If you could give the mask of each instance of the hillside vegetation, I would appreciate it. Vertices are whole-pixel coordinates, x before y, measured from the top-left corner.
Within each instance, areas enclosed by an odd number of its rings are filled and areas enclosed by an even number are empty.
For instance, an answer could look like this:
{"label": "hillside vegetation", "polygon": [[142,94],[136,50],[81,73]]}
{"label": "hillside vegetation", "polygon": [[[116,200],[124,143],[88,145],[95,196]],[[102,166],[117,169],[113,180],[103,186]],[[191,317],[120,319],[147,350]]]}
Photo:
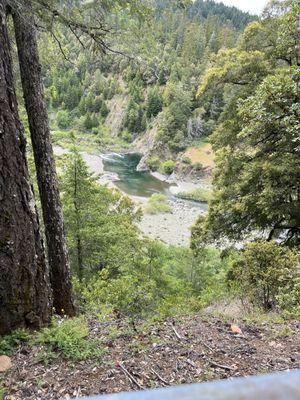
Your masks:
{"label": "hillside vegetation", "polygon": [[[0,1],[0,84],[1,94],[0,127],[0,400],[67,399],[71,397],[167,386],[299,368],[300,272],[300,107],[299,0],[271,1],[260,18],[213,1],[128,0],[98,1]],[[141,176],[147,180],[164,173],[161,192],[152,187],[148,198],[140,201],[117,188],[116,174],[108,180],[100,153],[122,152],[105,156],[118,166],[125,156],[143,156],[138,167],[152,171],[139,175],[134,166],[131,177],[138,188]],[[150,227],[158,221],[171,221],[172,233],[164,228],[164,236],[181,236],[185,219],[177,207],[193,210],[194,226],[188,227],[189,245],[169,245],[142,233],[141,222],[146,215]],[[172,179],[188,184],[172,192]],[[91,171],[86,162],[91,156],[97,165]]]}

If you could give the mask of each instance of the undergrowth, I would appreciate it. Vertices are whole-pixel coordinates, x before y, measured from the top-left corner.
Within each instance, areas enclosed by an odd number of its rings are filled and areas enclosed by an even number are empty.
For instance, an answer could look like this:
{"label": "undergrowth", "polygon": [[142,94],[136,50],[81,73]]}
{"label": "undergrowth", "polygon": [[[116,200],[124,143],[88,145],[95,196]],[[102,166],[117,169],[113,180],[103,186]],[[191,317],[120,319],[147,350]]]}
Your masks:
{"label": "undergrowth", "polygon": [[34,344],[47,345],[48,354],[40,355],[40,359],[45,362],[49,361],[53,358],[55,358],[55,353],[59,352],[67,359],[76,361],[90,359],[95,359],[100,360],[103,355],[103,351],[98,340],[88,338],[89,330],[87,323],[83,317],[80,317],[72,319],[54,320],[51,326],[43,329],[38,333],[34,340]]}
{"label": "undergrowth", "polygon": [[11,355],[16,348],[24,344],[25,343],[29,342],[29,341],[31,337],[30,333],[24,329],[17,329],[10,334],[3,337],[1,338],[0,336],[0,354],[3,355],[7,355],[7,356]]}

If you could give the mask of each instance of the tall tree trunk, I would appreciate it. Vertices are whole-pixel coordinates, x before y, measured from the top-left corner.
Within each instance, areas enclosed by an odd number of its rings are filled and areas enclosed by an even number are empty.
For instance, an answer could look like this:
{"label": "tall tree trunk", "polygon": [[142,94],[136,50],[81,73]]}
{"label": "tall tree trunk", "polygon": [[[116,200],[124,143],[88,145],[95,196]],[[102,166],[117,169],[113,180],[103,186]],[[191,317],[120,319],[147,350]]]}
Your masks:
{"label": "tall tree trunk", "polygon": [[80,212],[78,207],[77,198],[78,193],[77,186],[78,179],[77,176],[77,153],[74,159],[74,203],[73,201],[75,211],[76,225],[76,236],[77,258],[77,271],[79,280],[82,281],[83,275],[83,265],[82,248],[82,244],[80,230]]}
{"label": "tall tree trunk", "polygon": [[41,200],[47,245],[50,270],[50,276],[53,293],[53,305],[57,313],[65,313],[70,316],[74,315],[75,311],[72,299],[72,291],[65,234],[57,179],[53,151],[50,136],[49,124],[46,106],[44,99],[44,94],[37,46],[36,31],[33,18],[27,15],[19,15],[16,11],[13,15],[15,32],[25,104],[27,112],[36,168],[39,191]]}
{"label": "tall tree trunk", "polygon": [[14,87],[10,46],[6,23],[6,0],[0,0],[0,334],[5,334],[20,326],[37,328],[50,321],[52,306],[50,300],[50,292],[49,275],[46,265],[43,244],[39,232],[39,226],[25,155],[25,140],[22,126],[18,117],[17,104]]}

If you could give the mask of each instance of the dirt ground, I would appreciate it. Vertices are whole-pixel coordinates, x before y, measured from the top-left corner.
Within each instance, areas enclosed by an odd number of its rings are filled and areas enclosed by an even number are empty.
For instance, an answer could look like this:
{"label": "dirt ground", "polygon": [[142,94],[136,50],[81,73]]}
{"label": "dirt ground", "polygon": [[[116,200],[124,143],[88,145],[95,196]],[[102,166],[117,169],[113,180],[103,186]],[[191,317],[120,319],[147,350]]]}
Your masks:
{"label": "dirt ground", "polygon": [[200,314],[195,316],[180,317],[150,324],[138,322],[132,323],[117,321],[106,323],[90,321],[90,336],[99,338],[105,351],[101,364],[94,361],[72,362],[60,357],[47,366],[37,362],[36,357],[44,348],[38,347],[30,348],[26,346],[20,347],[12,357],[13,368],[0,377],[7,394],[5,399],[10,400],[68,399],[73,397],[161,387],[172,385],[200,382],[216,379],[226,379],[283,370],[300,368],[300,322],[291,322],[285,325],[279,324],[237,322],[242,333],[234,333],[232,322],[210,315]]}

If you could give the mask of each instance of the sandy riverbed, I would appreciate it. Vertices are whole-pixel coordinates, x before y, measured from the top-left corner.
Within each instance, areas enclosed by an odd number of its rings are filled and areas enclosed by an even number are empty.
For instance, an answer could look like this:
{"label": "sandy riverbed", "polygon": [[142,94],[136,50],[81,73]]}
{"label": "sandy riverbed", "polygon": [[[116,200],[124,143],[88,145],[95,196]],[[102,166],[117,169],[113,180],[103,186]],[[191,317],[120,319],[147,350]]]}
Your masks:
{"label": "sandy riverbed", "polygon": [[[190,236],[191,236],[190,228],[204,211],[202,207],[195,203],[185,201],[173,198],[168,201],[171,208],[171,213],[155,214],[144,214],[140,223],[139,227],[143,235],[160,240],[168,244],[177,245],[189,245]],[[103,162],[101,156],[92,155],[85,152],[80,152],[83,158],[92,173],[99,175],[99,183],[107,185],[115,188],[114,181],[117,177],[110,173],[105,172]],[[173,194],[180,192],[192,190],[200,186],[193,183],[182,181],[178,181],[171,189]],[[142,207],[147,202],[147,198],[133,196],[129,196],[136,204]],[[54,145],[54,152],[57,157],[68,153],[68,150],[62,148]],[[164,176],[159,176],[158,179],[164,179]]]}

